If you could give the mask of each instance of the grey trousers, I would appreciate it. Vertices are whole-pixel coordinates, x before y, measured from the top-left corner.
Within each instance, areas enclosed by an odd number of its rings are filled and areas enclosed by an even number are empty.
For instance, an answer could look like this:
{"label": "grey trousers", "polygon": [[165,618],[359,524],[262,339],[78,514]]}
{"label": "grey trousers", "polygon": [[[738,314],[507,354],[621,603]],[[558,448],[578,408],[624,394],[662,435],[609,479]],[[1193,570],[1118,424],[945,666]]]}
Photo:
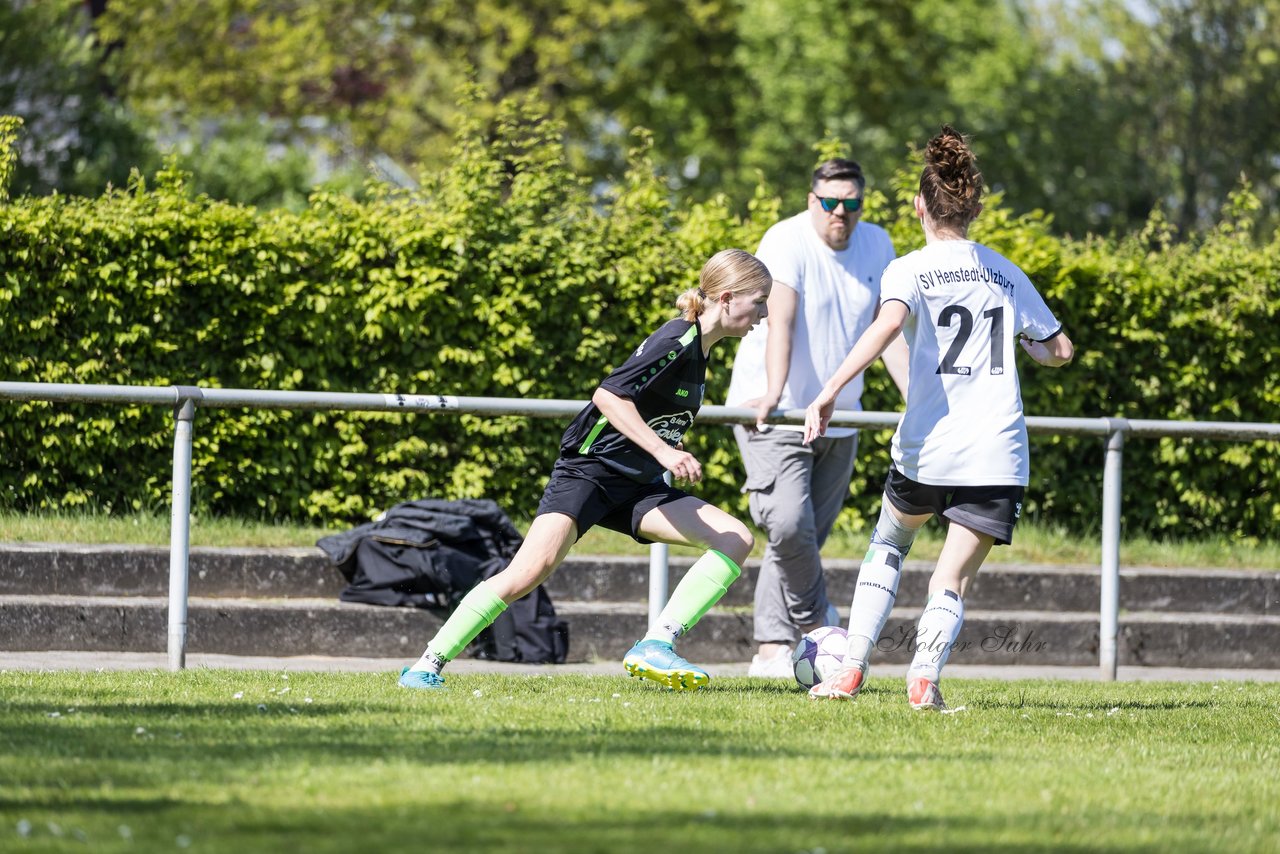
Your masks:
{"label": "grey trousers", "polygon": [[819,438],[806,447],[798,431],[774,429],[766,433],[753,433],[739,425],[734,430],[748,476],[743,491],[748,493],[752,519],[768,536],[755,591],[753,630],[756,643],[795,643],[799,638],[799,625],[825,624],[829,606],[820,553],[847,496],[857,450],[858,434],[842,438]]}

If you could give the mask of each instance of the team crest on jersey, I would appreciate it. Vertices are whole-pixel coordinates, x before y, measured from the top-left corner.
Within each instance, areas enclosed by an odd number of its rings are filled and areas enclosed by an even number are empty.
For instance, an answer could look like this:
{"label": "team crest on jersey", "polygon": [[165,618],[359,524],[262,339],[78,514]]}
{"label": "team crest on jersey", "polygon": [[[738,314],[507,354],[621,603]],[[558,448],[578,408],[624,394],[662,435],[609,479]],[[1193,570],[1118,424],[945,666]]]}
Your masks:
{"label": "team crest on jersey", "polygon": [[694,415],[691,410],[678,413],[660,416],[651,420],[648,425],[664,442],[673,446],[679,442],[693,423]]}

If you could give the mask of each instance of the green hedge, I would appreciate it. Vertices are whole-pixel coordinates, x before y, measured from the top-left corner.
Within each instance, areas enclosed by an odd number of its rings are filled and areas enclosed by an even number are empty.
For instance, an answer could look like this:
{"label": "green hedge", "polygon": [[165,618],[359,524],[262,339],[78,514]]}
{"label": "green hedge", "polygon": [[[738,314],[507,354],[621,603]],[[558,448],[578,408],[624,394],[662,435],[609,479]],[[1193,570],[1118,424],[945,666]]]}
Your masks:
{"label": "green hedge", "polygon": [[[0,376],[7,380],[379,392],[580,399],[653,327],[674,314],[674,296],[693,283],[703,259],[724,246],[754,247],[781,205],[762,189],[744,219],[720,199],[697,205],[676,203],[646,157],[647,140],[640,137],[629,173],[603,198],[570,169],[557,129],[532,105],[511,103],[493,125],[471,124],[460,131],[450,166],[409,193],[375,187],[366,201],[320,194],[301,213],[267,212],[192,197],[174,168],[98,198],[18,198],[0,204]],[[1174,244],[1157,218],[1143,233],[1120,241],[1065,242],[1050,236],[1042,217],[1013,218],[995,197],[973,232],[1021,264],[1046,293],[1077,345],[1077,363],[1058,372],[1023,365],[1023,390],[1030,414],[1278,421],[1274,339],[1278,245],[1251,239],[1251,195],[1242,190],[1221,228],[1190,243]],[[193,436],[197,512],[354,523],[397,501],[426,496],[493,498],[516,517],[532,514],[557,448],[563,420],[408,414],[198,410]],[[172,414],[157,408],[10,402],[0,405],[0,504],[25,509],[84,505],[101,510],[163,507],[168,499]],[[1130,530],[1181,535],[1213,530],[1270,537],[1280,519],[1275,444],[1134,440],[1126,448],[1125,520]],[[1085,532],[1099,523],[1102,440],[1035,438],[1028,513]],[[708,425],[689,436],[709,475],[697,494],[743,513],[740,462],[727,427]],[[890,228],[902,253],[923,241],[909,207],[914,168],[906,164],[869,202],[869,216]],[[886,466],[888,431],[869,431],[843,525],[859,526],[875,510]],[[867,408],[896,409],[898,396],[878,367],[868,375]],[[723,401],[733,349],[720,345],[709,377],[708,402]]]}

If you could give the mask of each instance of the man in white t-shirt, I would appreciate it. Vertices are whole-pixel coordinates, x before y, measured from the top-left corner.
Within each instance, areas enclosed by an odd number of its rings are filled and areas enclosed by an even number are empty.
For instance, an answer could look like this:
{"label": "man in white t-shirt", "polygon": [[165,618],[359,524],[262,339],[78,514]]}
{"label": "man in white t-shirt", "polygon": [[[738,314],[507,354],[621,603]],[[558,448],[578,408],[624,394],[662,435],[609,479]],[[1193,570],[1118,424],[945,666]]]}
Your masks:
{"label": "man in white t-shirt", "polygon": [[[840,622],[827,596],[820,551],[847,497],[857,449],[856,429],[833,428],[811,445],[804,445],[800,425],[768,425],[763,422],[773,411],[802,409],[813,399],[875,316],[880,300],[881,275],[896,254],[891,240],[883,228],[860,221],[866,181],[859,165],[851,160],[835,159],[822,163],[813,174],[806,210],[770,227],[755,255],[769,268],[774,280],[766,320],[742,340],[735,362],[726,404],[756,409],[758,424],[734,427],[747,474],[745,485],[754,521],[766,532],[768,539],[755,592],[754,636],[759,646],[748,675],[790,678],[790,652],[801,632]],[[882,357],[905,399],[908,353],[900,338]],[[861,377],[844,388],[836,408],[861,411]]]}

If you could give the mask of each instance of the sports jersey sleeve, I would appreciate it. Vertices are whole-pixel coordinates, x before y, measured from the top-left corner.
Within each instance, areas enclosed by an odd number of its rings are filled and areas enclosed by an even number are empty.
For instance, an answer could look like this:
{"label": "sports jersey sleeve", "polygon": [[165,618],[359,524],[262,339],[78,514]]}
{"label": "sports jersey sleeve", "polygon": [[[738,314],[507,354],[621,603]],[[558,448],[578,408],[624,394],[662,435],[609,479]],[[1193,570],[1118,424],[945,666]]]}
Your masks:
{"label": "sports jersey sleeve", "polygon": [[1046,341],[1062,331],[1062,326],[1029,279],[1024,276],[1024,280],[1017,290],[1017,310],[1018,326],[1016,332],[1038,341]]}
{"label": "sports jersey sleeve", "polygon": [[918,314],[919,291],[907,267],[902,263],[896,260],[890,262],[886,268],[881,282],[880,293],[880,300],[882,304],[887,301],[894,300],[904,303],[912,314]]}
{"label": "sports jersey sleeve", "polygon": [[693,324],[668,323],[655,332],[635,350],[627,360],[600,383],[601,387],[623,398],[632,400],[647,386],[659,378],[667,367],[675,362],[681,350],[697,338],[697,329]]}

